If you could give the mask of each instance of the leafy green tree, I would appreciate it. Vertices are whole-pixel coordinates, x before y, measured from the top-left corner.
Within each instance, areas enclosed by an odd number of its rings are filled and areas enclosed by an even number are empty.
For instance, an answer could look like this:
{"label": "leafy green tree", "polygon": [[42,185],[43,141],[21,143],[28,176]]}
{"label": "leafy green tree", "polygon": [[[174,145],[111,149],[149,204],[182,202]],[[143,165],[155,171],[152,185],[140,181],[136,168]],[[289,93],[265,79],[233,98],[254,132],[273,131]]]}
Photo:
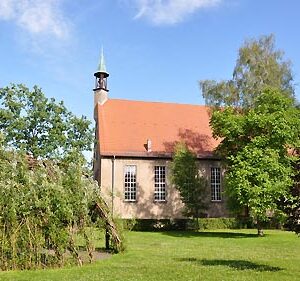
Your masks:
{"label": "leafy green tree", "polygon": [[[282,202],[284,203],[280,206],[283,206],[283,210],[287,216],[287,221],[286,226],[288,226],[290,230],[291,230],[295,231],[299,236],[300,234],[300,129],[298,132],[299,135],[298,140],[294,145],[293,153],[292,154],[294,157],[294,161],[293,165],[294,169],[294,176],[293,178],[294,182],[293,187],[292,187],[290,192],[292,196],[292,197],[289,201],[281,200],[281,204]],[[298,115],[300,119],[300,106],[299,102],[296,106],[296,110],[298,111]]]}
{"label": "leafy green tree", "polygon": [[172,181],[178,190],[179,190],[182,201],[185,205],[185,215],[190,216],[195,218],[199,218],[204,213],[207,208],[207,183],[203,176],[199,172],[199,168],[197,164],[197,160],[196,156],[193,152],[189,150],[185,144],[180,143],[176,147],[175,153],[172,164]]}
{"label": "leafy green tree", "polygon": [[298,148],[293,151],[294,161],[293,166],[294,172],[293,181],[294,181],[293,185],[290,189],[291,198],[284,198],[286,197],[280,198],[280,199],[278,203],[279,208],[284,212],[287,218],[284,225],[288,230],[294,231],[298,234],[300,234],[300,149]]}
{"label": "leafy green tree", "polygon": [[261,94],[266,87],[273,87],[278,89],[287,96],[293,98],[294,94],[293,78],[290,61],[284,60],[282,51],[275,49],[275,39],[273,35],[261,36],[258,40],[247,40],[239,50],[239,54],[237,60],[233,73],[232,79],[218,82],[213,80],[204,80],[200,81],[200,87],[207,104],[215,106],[235,106],[244,109],[253,106],[255,98]]}
{"label": "leafy green tree", "polygon": [[211,125],[213,129],[214,136],[222,139],[221,143],[218,148],[219,152],[226,157],[227,168],[226,179],[226,189],[230,198],[235,198],[236,202],[241,206],[247,206],[251,217],[257,221],[258,234],[262,236],[262,222],[267,221],[270,215],[280,211],[277,204],[279,198],[286,198],[290,197],[289,190],[293,183],[292,178],[293,174],[292,163],[293,159],[289,154],[289,149],[294,147],[295,143],[299,143],[300,122],[299,113],[295,108],[293,104],[293,100],[277,90],[271,89],[267,89],[254,99],[252,108],[246,111],[243,111],[235,107],[227,107],[222,110],[217,110],[212,113],[211,121]]}
{"label": "leafy green tree", "polygon": [[[260,132],[264,136],[265,132],[261,130],[261,127],[250,127],[250,131],[245,129],[245,120],[243,116],[248,114],[250,110],[259,105],[257,103],[262,93],[268,88],[278,89],[283,96],[290,98],[290,102],[295,106],[293,76],[290,61],[284,59],[284,52],[275,48],[275,39],[272,34],[267,36],[263,36],[256,40],[247,40],[239,50],[238,57],[233,72],[232,79],[218,82],[213,80],[206,80],[200,81],[200,85],[202,92],[207,104],[212,106],[212,119],[213,131],[215,137],[225,136],[221,144],[218,148],[218,151],[226,162],[228,171],[232,168],[233,162],[232,157],[236,157],[247,146],[253,141],[253,133]],[[239,211],[244,207],[233,196],[229,198],[229,205]],[[282,148],[282,151],[286,152],[289,143],[283,144],[282,139],[272,139],[273,143]],[[285,202],[286,206],[285,210],[290,210],[291,206],[289,202],[295,202],[296,198],[291,198],[282,197],[280,202]],[[293,164],[294,169],[293,173],[297,173],[297,165]],[[287,133],[291,129],[298,131],[295,127],[286,129]],[[261,123],[254,126],[263,126]],[[290,191],[290,196],[294,193]],[[283,154],[281,152],[280,160]],[[271,104],[271,99],[269,105]]]}
{"label": "leafy green tree", "polygon": [[75,150],[80,152],[91,149],[93,138],[92,130],[90,124],[86,117],[77,117],[67,110],[62,101],[57,104],[53,98],[47,99],[39,87],[34,86],[32,92],[24,85],[13,85],[0,89],[0,131],[4,136],[6,144],[14,148],[21,149],[33,155],[34,158],[61,158]]}
{"label": "leafy green tree", "polygon": [[288,213],[288,214],[292,221],[292,230],[294,230],[299,236],[300,234],[300,148],[298,148],[297,153],[297,158],[294,165],[295,169],[296,173],[295,171],[294,185],[291,191],[291,192],[293,196],[293,201],[291,206],[292,208],[290,213]]}

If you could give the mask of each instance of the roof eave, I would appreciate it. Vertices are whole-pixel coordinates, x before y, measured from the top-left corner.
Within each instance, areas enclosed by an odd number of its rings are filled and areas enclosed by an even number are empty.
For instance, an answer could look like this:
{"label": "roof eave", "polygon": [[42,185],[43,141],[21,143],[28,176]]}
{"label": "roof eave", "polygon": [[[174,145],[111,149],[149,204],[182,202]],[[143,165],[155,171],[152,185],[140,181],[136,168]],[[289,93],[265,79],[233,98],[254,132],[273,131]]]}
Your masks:
{"label": "roof eave", "polygon": [[[149,153],[137,152],[133,153],[127,152],[103,152],[99,155],[103,158],[110,158],[114,157],[119,158],[133,158],[138,159],[136,158],[149,159],[173,159],[173,153],[161,153],[153,152]],[[209,153],[205,154],[201,154],[197,155],[197,159],[200,160],[216,160],[220,161],[221,157],[218,156],[213,154],[207,154]]]}

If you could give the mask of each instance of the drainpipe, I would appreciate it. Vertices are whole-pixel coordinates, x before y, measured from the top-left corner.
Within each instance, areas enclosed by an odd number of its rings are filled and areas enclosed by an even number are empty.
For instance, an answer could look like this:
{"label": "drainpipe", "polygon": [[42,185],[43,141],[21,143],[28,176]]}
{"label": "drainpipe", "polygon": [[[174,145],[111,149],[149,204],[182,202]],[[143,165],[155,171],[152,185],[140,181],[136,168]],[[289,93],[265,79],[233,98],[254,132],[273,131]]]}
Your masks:
{"label": "drainpipe", "polygon": [[111,206],[112,210],[111,208],[112,218],[114,215],[114,193],[115,177],[115,156],[114,154],[112,161],[112,178],[111,193],[111,199],[112,201]]}
{"label": "drainpipe", "polygon": [[[112,159],[112,176],[111,193],[111,211],[112,217],[113,219],[114,207],[114,184],[115,176],[114,178],[115,162],[115,154]],[[105,247],[107,251],[110,249],[110,234],[108,228],[108,222],[106,225],[105,242]]]}

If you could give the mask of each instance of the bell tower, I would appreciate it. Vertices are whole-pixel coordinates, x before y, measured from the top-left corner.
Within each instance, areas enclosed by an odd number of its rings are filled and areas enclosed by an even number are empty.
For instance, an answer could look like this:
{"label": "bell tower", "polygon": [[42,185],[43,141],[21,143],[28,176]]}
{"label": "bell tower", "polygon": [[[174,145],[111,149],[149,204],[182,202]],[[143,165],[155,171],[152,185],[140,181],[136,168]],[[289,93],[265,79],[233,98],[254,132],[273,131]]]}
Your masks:
{"label": "bell tower", "polygon": [[110,74],[106,71],[105,60],[104,61],[103,47],[101,51],[100,62],[96,71],[94,74],[95,78],[95,88],[93,89],[94,93],[94,108],[99,102],[102,106],[108,99],[108,93],[109,91],[107,87],[107,79],[109,75]]}
{"label": "bell tower", "polygon": [[106,71],[105,60],[104,61],[103,47],[101,51],[100,61],[97,69],[94,74],[95,80],[95,88],[93,89],[94,95],[94,111],[95,129],[95,133],[94,154],[93,168],[94,174],[94,180],[95,178],[98,182],[101,186],[101,171],[100,148],[100,144],[99,125],[98,114],[101,109],[101,106],[105,104],[108,99],[108,93],[109,91],[107,85],[107,79],[110,74]]}

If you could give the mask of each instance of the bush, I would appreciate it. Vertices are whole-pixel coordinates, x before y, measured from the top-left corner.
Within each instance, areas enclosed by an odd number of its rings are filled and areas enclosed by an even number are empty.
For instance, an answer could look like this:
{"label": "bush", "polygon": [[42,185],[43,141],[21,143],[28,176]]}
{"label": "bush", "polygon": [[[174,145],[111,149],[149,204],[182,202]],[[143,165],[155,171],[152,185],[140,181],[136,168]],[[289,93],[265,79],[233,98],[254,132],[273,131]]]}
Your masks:
{"label": "bush", "polygon": [[[128,230],[139,231],[159,231],[182,230],[197,230],[197,219],[135,219],[123,219],[123,228]],[[244,228],[248,228],[252,226],[249,219],[223,218],[199,218],[198,221],[201,229],[227,229]]]}
{"label": "bush", "polygon": [[187,229],[187,225],[188,219],[124,219],[122,220],[123,226],[123,228],[127,230],[140,231],[161,231],[180,230],[185,230]]}
{"label": "bush", "polygon": [[232,229],[239,228],[239,222],[234,218],[201,218],[197,221],[199,221],[200,229]]}
{"label": "bush", "polygon": [[[80,233],[85,237],[86,251],[90,254],[93,248],[91,239],[86,227],[92,225],[90,213],[90,209],[97,195],[98,186],[89,178],[85,176],[81,167],[81,163],[70,163],[60,167],[52,162],[42,161],[37,161],[23,154],[7,151],[0,147],[0,266],[1,270],[41,268],[60,265],[68,262],[81,264],[82,262],[78,254],[78,247],[75,242],[75,236]],[[67,250],[71,253],[66,257]]]}
{"label": "bush", "polygon": [[[161,231],[184,230],[197,230],[197,219],[121,219],[123,227],[123,229],[137,231]],[[238,217],[236,218],[232,217],[230,218],[199,218],[198,221],[201,230],[218,229],[234,229],[251,228],[255,228],[255,224],[253,220],[249,217]],[[274,217],[268,222],[264,223],[264,228],[269,229],[276,229],[281,228],[280,221]]]}

